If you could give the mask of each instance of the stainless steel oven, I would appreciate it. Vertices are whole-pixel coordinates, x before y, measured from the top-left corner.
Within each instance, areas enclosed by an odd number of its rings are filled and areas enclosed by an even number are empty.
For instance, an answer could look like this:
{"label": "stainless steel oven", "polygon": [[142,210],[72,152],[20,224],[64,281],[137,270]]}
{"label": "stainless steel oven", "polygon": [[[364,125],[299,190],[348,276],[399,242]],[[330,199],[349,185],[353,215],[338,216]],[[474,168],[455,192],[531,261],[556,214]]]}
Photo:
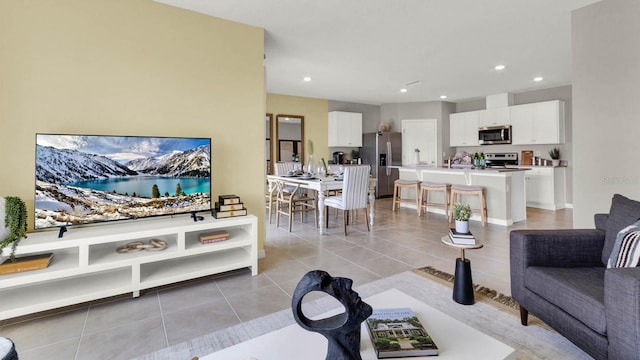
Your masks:
{"label": "stainless steel oven", "polygon": [[512,140],[511,133],[511,125],[505,125],[503,126],[483,127],[479,128],[479,133],[478,137],[480,145],[501,144],[511,144]]}

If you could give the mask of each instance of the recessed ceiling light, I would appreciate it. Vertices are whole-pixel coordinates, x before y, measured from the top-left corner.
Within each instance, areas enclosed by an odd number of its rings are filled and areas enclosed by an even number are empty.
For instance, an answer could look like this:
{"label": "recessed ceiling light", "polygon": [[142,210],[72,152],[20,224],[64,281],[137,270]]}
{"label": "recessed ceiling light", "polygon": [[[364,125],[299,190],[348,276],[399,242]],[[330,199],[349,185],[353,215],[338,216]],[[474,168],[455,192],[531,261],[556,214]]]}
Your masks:
{"label": "recessed ceiling light", "polygon": [[501,70],[505,69],[506,66],[501,64],[497,65],[493,68],[496,70]]}
{"label": "recessed ceiling light", "polygon": [[307,76],[308,77],[304,77],[303,79],[305,82],[309,82],[311,81],[311,77]]}
{"label": "recessed ceiling light", "polygon": [[533,81],[538,82],[542,81],[543,79],[544,78],[539,76],[534,78],[533,77]]}
{"label": "recessed ceiling light", "polygon": [[448,97],[446,95],[442,95],[441,94],[440,99],[445,99]]}
{"label": "recessed ceiling light", "polygon": [[407,89],[405,88],[403,88],[401,89],[400,90],[401,93],[406,93],[407,91]]}

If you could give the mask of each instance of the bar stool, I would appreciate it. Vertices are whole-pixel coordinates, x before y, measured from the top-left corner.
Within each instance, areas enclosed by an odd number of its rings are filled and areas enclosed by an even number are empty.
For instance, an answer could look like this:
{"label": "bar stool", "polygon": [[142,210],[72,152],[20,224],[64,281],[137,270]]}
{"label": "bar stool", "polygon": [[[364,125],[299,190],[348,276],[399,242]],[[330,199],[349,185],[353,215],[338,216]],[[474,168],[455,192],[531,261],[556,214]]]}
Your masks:
{"label": "bar stool", "polygon": [[[418,215],[421,215],[423,208],[426,215],[428,206],[437,207],[443,207],[445,211],[445,216],[448,216],[449,212],[449,197],[450,185],[443,183],[423,182],[420,184],[419,201],[419,210]],[[443,203],[429,202],[429,192],[435,192],[433,191],[443,192]]]}
{"label": "bar stool", "polygon": [[[462,195],[466,195],[479,196],[480,204],[480,209],[471,209],[474,210],[480,210],[481,212],[482,225],[485,226],[487,221],[487,212],[486,201],[484,192],[484,188],[481,186],[455,185],[452,185],[450,195],[450,204],[453,204],[458,201],[458,196]],[[449,222],[451,222],[453,217],[452,210],[449,213]]]}
{"label": "bar stool", "polygon": [[402,180],[398,179],[394,181],[394,190],[392,206],[392,211],[396,211],[396,207],[399,210],[401,203],[412,203],[412,200],[401,200],[401,188],[414,189],[416,192],[416,199],[415,201],[418,214],[420,216],[419,191],[419,187],[420,181],[416,180]]}

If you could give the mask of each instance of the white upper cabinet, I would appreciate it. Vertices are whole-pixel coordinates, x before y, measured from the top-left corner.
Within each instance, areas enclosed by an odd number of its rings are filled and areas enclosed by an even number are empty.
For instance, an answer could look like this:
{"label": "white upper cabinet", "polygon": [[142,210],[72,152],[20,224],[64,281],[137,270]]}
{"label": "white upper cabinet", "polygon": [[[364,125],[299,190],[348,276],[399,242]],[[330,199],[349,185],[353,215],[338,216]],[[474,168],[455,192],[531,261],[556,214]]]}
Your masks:
{"label": "white upper cabinet", "polygon": [[328,147],[362,147],[362,114],[358,113],[335,111],[331,111],[328,116]]}
{"label": "white upper cabinet", "polygon": [[485,110],[479,111],[478,123],[478,127],[487,127],[507,125],[511,124],[511,118],[510,107],[499,107],[497,108],[490,108]]}
{"label": "white upper cabinet", "polygon": [[450,114],[450,146],[478,146],[478,129],[479,115],[480,111],[472,111],[470,112],[454,113]]}
{"label": "white upper cabinet", "polygon": [[510,107],[510,112],[512,128],[512,144],[516,145],[539,144],[559,144],[564,143],[565,139],[564,130],[564,102],[559,100],[550,101],[537,103],[518,105]]}

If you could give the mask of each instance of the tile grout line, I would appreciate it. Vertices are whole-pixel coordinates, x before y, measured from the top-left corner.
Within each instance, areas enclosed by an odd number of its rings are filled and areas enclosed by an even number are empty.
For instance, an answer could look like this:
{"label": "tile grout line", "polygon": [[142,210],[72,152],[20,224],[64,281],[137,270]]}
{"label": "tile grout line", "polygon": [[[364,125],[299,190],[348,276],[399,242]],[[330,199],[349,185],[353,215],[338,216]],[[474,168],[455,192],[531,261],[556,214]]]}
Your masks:
{"label": "tile grout line", "polygon": [[86,312],[85,317],[80,335],[74,358],[75,359],[77,360],[79,355],[79,351],[84,337],[90,311],[92,306],[88,306]]}
{"label": "tile grout line", "polygon": [[218,284],[217,280],[216,279],[212,279],[214,282],[214,284],[218,290],[222,295],[224,299],[227,304],[231,309],[239,322],[239,323],[243,323],[242,319],[241,319],[236,310],[231,303],[228,298],[226,294],[222,290]]}
{"label": "tile grout line", "polygon": [[165,320],[165,316],[160,298],[160,292],[156,290],[156,296],[158,303],[160,315],[160,317],[162,324],[163,331],[165,339],[165,342],[166,346],[170,346],[168,336],[168,332]]}

